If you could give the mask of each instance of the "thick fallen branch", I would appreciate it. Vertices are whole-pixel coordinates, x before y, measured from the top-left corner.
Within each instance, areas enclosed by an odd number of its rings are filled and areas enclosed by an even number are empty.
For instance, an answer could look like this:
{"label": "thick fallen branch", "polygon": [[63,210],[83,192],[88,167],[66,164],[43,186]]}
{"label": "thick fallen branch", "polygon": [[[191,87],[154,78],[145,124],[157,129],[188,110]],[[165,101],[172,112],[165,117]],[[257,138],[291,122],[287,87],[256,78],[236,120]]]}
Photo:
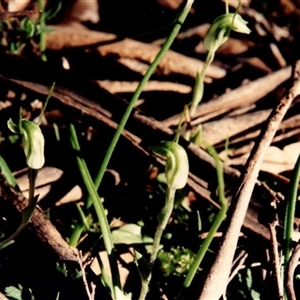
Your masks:
{"label": "thick fallen branch", "polygon": [[272,112],[269,117],[265,128],[262,129],[260,137],[253,149],[245,167],[245,171],[241,178],[241,184],[236,194],[231,203],[228,215],[228,220],[224,228],[224,234],[219,248],[216,253],[215,260],[204,281],[198,299],[219,299],[224,292],[225,292],[239,235],[256,181],[265,152],[270,145],[275,134],[285,114],[293,101],[300,93],[300,61],[297,61],[293,75],[293,82],[292,86],[284,97],[280,101],[276,108]]}
{"label": "thick fallen branch", "polygon": [[[28,228],[38,241],[46,248],[55,255],[57,260],[62,261],[71,261],[78,262],[77,250],[75,248],[71,248],[52,224],[46,217],[42,211],[39,207],[37,207],[28,226]],[[17,213],[23,210],[28,204],[28,200],[21,195],[17,193],[14,189],[5,182],[4,178],[0,174],[0,205],[3,206],[3,204],[11,209]],[[5,216],[8,222],[11,221],[9,215]],[[0,211],[3,215],[4,210]]]}

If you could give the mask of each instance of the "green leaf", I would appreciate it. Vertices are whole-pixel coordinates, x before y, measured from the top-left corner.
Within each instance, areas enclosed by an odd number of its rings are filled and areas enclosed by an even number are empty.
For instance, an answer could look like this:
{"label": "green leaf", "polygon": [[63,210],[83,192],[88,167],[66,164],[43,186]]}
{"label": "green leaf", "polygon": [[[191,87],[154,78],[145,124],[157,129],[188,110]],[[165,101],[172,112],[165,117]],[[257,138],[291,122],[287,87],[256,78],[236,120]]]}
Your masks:
{"label": "green leaf", "polygon": [[18,192],[20,192],[20,190],[18,186],[18,184],[15,178],[6,162],[0,154],[0,169],[5,178],[8,183],[16,189],[17,189]]}
{"label": "green leaf", "polygon": [[250,293],[251,293],[251,297],[255,300],[261,299],[261,297],[260,293],[252,289]]}
{"label": "green leaf", "polygon": [[5,295],[10,298],[8,299],[15,300],[21,300],[26,299],[35,300],[35,298],[32,293],[31,289],[23,288],[19,283],[18,287],[10,286],[5,288]]}
{"label": "green leaf", "polygon": [[143,236],[141,233],[141,227],[135,224],[127,224],[117,229],[112,231],[112,236],[114,244],[128,244],[126,245],[135,244],[145,244],[145,243],[149,244],[153,242],[153,239],[149,237]]}
{"label": "green leaf", "polygon": [[[10,286],[5,288],[5,295],[11,299],[18,300],[22,300],[22,295],[21,297],[22,291],[22,290],[18,288],[13,286]],[[19,286],[19,287],[23,288],[20,286]]]}

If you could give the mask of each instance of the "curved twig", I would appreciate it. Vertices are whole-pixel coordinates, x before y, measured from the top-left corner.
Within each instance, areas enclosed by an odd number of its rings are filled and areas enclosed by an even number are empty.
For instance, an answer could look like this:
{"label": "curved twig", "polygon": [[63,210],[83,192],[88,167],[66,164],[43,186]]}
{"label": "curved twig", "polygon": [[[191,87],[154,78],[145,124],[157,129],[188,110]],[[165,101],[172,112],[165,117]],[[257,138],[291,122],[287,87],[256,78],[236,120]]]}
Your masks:
{"label": "curved twig", "polygon": [[294,272],[298,264],[300,256],[300,244],[298,244],[293,252],[291,257],[289,261],[287,266],[286,275],[285,286],[287,295],[289,300],[297,300],[296,297],[294,289],[293,279],[294,277]]}

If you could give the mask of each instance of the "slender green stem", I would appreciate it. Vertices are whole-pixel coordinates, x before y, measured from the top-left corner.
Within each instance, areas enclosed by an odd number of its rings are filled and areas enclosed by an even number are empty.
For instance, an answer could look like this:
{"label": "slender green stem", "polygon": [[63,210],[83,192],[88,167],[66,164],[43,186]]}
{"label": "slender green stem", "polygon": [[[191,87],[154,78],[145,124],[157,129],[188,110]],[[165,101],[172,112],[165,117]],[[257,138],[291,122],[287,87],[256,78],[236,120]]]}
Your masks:
{"label": "slender green stem", "polygon": [[300,176],[300,156],[299,154],[293,173],[292,178],[288,192],[288,194],[286,200],[286,208],[284,222],[284,231],[283,235],[284,243],[284,272],[285,270],[288,262],[290,258],[291,252],[292,235],[294,227],[294,219],[296,206],[298,187]]}
{"label": "slender green stem", "polygon": [[69,239],[68,244],[73,247],[77,247],[78,243],[79,240],[85,228],[83,225],[83,222],[79,223],[76,223],[72,231],[72,233]]}
{"label": "slender green stem", "polygon": [[183,118],[188,108],[188,107],[186,104],[181,114],[178,126],[176,132],[175,136],[173,140],[174,142],[178,144],[181,132],[182,126]]}
{"label": "slender green stem", "polygon": [[104,207],[103,207],[101,199],[98,194],[89,172],[84,159],[80,157],[80,148],[75,129],[74,125],[70,124],[71,143],[73,148],[76,152],[76,156],[78,165],[84,182],[90,196],[95,209],[96,214],[99,222],[103,238],[105,248],[108,254],[112,277],[112,284],[111,291],[114,299],[117,299],[118,294],[117,289],[121,290],[121,287],[117,262],[115,255],[113,242],[111,233],[109,225],[107,219]]}
{"label": "slender green stem", "polygon": [[88,230],[86,231],[90,230],[90,226],[88,221],[80,205],[78,204],[76,204],[76,206],[80,215],[83,225],[84,223],[85,230]]}
{"label": "slender green stem", "polygon": [[204,79],[207,69],[212,62],[214,58],[215,53],[211,51],[210,50],[207,54],[206,59],[203,66],[201,70],[198,70],[197,75],[196,73],[196,78],[194,86],[192,100],[190,106],[190,117],[192,118],[194,115],[197,107],[201,101],[203,96],[204,90]]}
{"label": "slender green stem", "polygon": [[221,207],[209,231],[207,236],[203,242],[194,260],[183,284],[183,287],[177,298],[178,300],[182,300],[188,287],[190,286],[193,279],[211,243],[215,234],[223,221],[226,217],[228,207],[228,203],[224,194],[225,188],[222,165],[215,150],[211,146],[207,146],[207,149],[214,159],[216,165],[216,169],[218,182],[218,189],[219,199]]}
{"label": "slender green stem", "polygon": [[[128,105],[120,122],[109,146],[98,173],[95,180],[95,185],[97,189],[100,185],[107,167],[117,143],[126,124],[129,118],[133,108],[141,93],[145,85],[148,81],[152,74],[155,70],[161,60],[170,47],[177,35],[194,1],[192,0],[188,0],[185,5],[183,9],[179,15],[177,21],[174,26],[170,34],[167,38],[164,44],[154,60],[145,74],[143,78],[139,84]],[[90,204],[90,199],[88,202],[88,207]]]}
{"label": "slender green stem", "polygon": [[150,258],[149,273],[147,278],[143,278],[139,300],[143,300],[145,299],[148,292],[148,289],[151,278],[151,274],[153,266],[160,248],[160,244],[162,235],[167,225],[169,219],[172,213],[174,205],[174,201],[176,189],[169,189],[167,186],[166,195],[166,200],[165,205],[160,213],[159,212],[158,219],[158,225],[155,234]]}
{"label": "slender green stem", "polygon": [[45,103],[39,117],[37,124],[40,125],[43,117],[45,113],[46,108],[51,97],[53,93],[55,86],[55,82],[53,82],[52,86],[51,86],[46,99],[45,102]]}
{"label": "slender green stem", "polygon": [[[69,241],[69,245],[73,247],[77,247],[78,242],[83,231],[86,230],[86,231],[90,230],[90,227],[85,215],[80,205],[78,204],[76,204],[77,209],[79,213],[81,219],[81,223],[80,223],[75,224],[75,226],[70,237]],[[81,225],[83,224],[84,226]]]}
{"label": "slender green stem", "polygon": [[226,14],[227,13],[229,13],[229,7],[228,0],[226,0],[225,5]]}
{"label": "slender green stem", "polygon": [[[190,120],[194,117],[196,110],[197,107],[201,101],[203,97],[204,91],[204,80],[207,69],[212,62],[214,58],[215,53],[211,51],[210,50],[207,54],[206,59],[202,68],[202,69],[197,71],[193,92],[192,99],[189,106],[189,116]],[[191,137],[191,132],[190,127],[186,132],[184,136],[186,140],[190,141]]]}
{"label": "slender green stem", "polygon": [[38,172],[38,170],[30,168],[29,169],[28,173],[29,181],[29,195],[28,200],[30,206],[34,201],[35,184]]}
{"label": "slender green stem", "polygon": [[160,243],[162,235],[167,225],[169,219],[173,211],[175,194],[176,190],[175,189],[171,189],[167,187],[166,192],[166,202],[164,207],[158,216],[159,223],[155,234],[152,251],[150,259],[150,263],[152,266],[157,257],[158,252],[160,247]]}
{"label": "slender green stem", "polygon": [[43,0],[38,0],[38,7],[40,11],[40,14],[39,21],[41,29],[40,36],[40,46],[41,58],[43,61],[47,61],[47,58],[45,54],[46,46],[46,36],[45,27],[46,29],[45,14],[44,9]]}

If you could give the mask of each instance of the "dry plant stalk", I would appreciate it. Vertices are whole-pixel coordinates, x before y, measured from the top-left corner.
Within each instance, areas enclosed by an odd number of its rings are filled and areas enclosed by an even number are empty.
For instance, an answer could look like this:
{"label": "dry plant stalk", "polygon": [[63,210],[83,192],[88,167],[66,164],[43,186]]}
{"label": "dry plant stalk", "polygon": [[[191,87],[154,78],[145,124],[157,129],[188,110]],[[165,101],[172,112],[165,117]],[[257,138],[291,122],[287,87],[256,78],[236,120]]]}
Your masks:
{"label": "dry plant stalk", "polygon": [[227,221],[224,228],[224,234],[219,248],[216,253],[215,260],[206,277],[203,283],[198,299],[219,299],[226,290],[231,267],[235,252],[241,227],[243,223],[249,203],[263,159],[266,151],[270,145],[278,127],[287,111],[293,101],[300,93],[300,61],[297,61],[293,72],[293,82],[291,87],[280,101],[276,108],[272,112],[267,120],[266,125],[261,131],[260,137],[255,145],[245,166],[245,171],[241,178],[241,183],[237,192],[231,203],[228,214]]}

